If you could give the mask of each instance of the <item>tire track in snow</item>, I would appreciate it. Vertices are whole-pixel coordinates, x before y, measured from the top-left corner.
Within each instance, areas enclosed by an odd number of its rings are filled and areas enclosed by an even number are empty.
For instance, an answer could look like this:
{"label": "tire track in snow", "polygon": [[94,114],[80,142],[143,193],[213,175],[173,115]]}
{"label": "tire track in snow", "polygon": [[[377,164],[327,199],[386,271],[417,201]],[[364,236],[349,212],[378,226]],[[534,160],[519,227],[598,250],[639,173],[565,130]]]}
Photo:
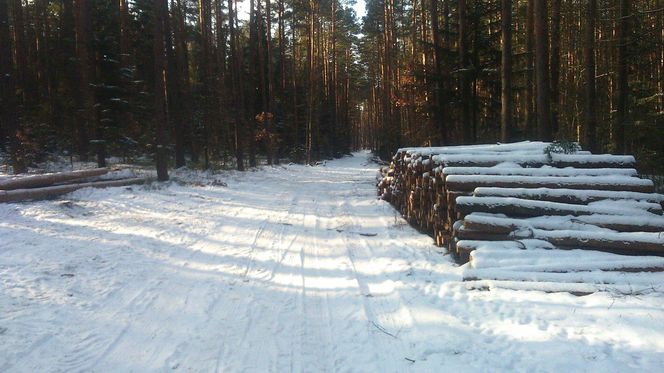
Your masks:
{"label": "tire track in snow", "polygon": [[[289,320],[287,315],[293,312],[295,305],[294,294],[278,289],[271,290],[271,304],[266,304],[265,299],[259,299],[254,296],[254,290],[275,288],[273,280],[298,237],[296,234],[290,242],[284,241],[284,233],[290,226],[282,225],[282,210],[275,210],[265,217],[263,230],[260,235],[256,235],[252,246],[250,264],[245,270],[247,281],[238,282],[235,287],[237,291],[246,293],[241,303],[236,305],[233,313],[228,315],[228,324],[232,325],[224,331],[223,339],[233,340],[233,345],[220,346],[215,371],[224,371],[242,369],[266,370],[270,367],[283,367],[284,346],[279,346],[277,335],[283,339],[282,333],[293,329],[291,325],[283,325],[283,320]],[[263,353],[259,358],[246,356],[246,352],[255,350],[269,351],[268,355]],[[287,214],[292,213],[298,206],[297,201],[299,197],[295,192]],[[263,234],[267,225],[278,226],[278,233]],[[262,260],[270,265],[269,271],[263,268],[256,270],[255,263]],[[288,193],[282,193],[275,199],[276,203],[285,199]],[[274,369],[281,372],[285,369]],[[266,336],[265,330],[269,330]],[[279,252],[280,247],[283,254]]]}
{"label": "tire track in snow", "polygon": [[[73,355],[63,360],[63,371],[67,371],[80,369],[86,361],[94,361],[83,370],[90,370],[109,358],[123,342],[125,338],[135,325],[147,314],[153,314],[153,312],[148,312],[153,306],[165,288],[170,288],[166,284],[172,276],[176,274],[176,269],[166,269],[166,272],[156,279],[149,281],[147,285],[141,288],[127,303],[123,303],[118,307],[111,306],[118,298],[110,298],[107,303],[96,309],[117,309],[112,316],[105,318],[110,321],[97,329],[101,330],[108,329],[108,323],[119,320],[124,320],[124,325],[110,342],[98,334],[92,334],[86,339],[92,342],[76,348]],[[192,246],[213,229],[214,225],[203,228],[199,227],[192,218],[192,223],[182,226],[178,230],[169,232],[168,236],[176,241],[178,246]],[[185,210],[183,206],[170,206],[169,218],[180,217]],[[200,254],[200,250],[190,250],[182,260],[186,263],[193,260]],[[197,239],[191,240],[191,232],[195,232]],[[185,304],[188,300],[189,293],[186,292]],[[126,293],[126,289],[121,289],[121,295]],[[159,346],[164,349],[168,346]],[[90,359],[91,355],[95,358]]]}
{"label": "tire track in snow", "polygon": [[[372,342],[376,345],[376,349],[383,356],[388,355],[391,362],[382,368],[399,367],[406,368],[405,359],[408,355],[408,349],[399,336],[407,324],[414,324],[409,308],[405,306],[398,289],[392,290],[396,297],[395,301],[389,301],[386,295],[377,296],[373,293],[358,264],[358,252],[362,254],[359,258],[366,264],[377,257],[364,237],[350,239],[350,234],[354,235],[358,233],[345,231],[343,235],[349,260],[351,264],[354,278],[361,290],[365,314],[369,323],[368,327],[374,332]],[[360,227],[348,210],[348,202],[345,200],[343,218],[350,222],[350,227]],[[406,310],[405,320],[395,320],[392,315],[397,310]],[[382,280],[391,281],[386,275]],[[392,351],[386,355],[385,351]],[[388,320],[390,325],[385,325]],[[382,358],[377,356],[378,361]]]}
{"label": "tire track in snow", "polygon": [[[321,231],[320,220],[317,215],[307,214],[304,221],[304,228],[313,233],[310,245],[304,244],[301,250],[302,286],[302,311],[303,327],[300,344],[300,348],[302,368],[310,369],[316,371],[328,371],[329,367],[333,366],[329,361],[329,353],[330,337],[328,331],[330,321],[323,319],[329,315],[329,307],[325,292],[320,286],[323,282],[320,275],[308,277],[306,273],[310,270],[314,271],[321,268],[318,252],[319,247],[317,233]],[[317,204],[317,196],[313,196],[310,210],[320,212]],[[313,286],[312,282],[319,284],[319,289]]]}

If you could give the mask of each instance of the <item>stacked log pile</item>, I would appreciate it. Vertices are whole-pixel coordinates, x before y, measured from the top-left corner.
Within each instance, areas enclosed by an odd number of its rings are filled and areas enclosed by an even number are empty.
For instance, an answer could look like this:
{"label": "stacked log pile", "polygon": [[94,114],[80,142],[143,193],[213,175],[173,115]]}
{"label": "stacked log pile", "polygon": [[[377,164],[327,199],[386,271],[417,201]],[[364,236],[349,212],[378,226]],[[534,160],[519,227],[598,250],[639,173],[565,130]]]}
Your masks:
{"label": "stacked log pile", "polygon": [[405,148],[397,152],[389,170],[379,184],[379,194],[394,205],[412,225],[433,235],[437,245],[448,247],[462,263],[470,262],[469,279],[502,279],[509,276],[485,268],[503,268],[519,261],[522,272],[529,262],[532,271],[559,271],[565,264],[550,262],[542,268],[537,255],[557,249],[605,251],[613,254],[599,253],[613,256],[603,261],[604,266],[586,266],[586,270],[638,269],[651,271],[664,269],[664,258],[634,259],[624,255],[664,255],[664,196],[654,193],[653,181],[637,177],[633,156],[597,155],[580,150],[572,154],[550,152],[551,144],[539,142],[522,142],[510,144],[426,148]]}
{"label": "stacked log pile", "polygon": [[55,173],[21,177],[4,180],[0,180],[0,202],[17,202],[49,198],[69,193],[76,190],[84,188],[102,188],[132,185],[144,183],[146,179],[142,178],[130,177],[122,175],[118,178],[112,177],[106,177],[111,170],[104,168]]}

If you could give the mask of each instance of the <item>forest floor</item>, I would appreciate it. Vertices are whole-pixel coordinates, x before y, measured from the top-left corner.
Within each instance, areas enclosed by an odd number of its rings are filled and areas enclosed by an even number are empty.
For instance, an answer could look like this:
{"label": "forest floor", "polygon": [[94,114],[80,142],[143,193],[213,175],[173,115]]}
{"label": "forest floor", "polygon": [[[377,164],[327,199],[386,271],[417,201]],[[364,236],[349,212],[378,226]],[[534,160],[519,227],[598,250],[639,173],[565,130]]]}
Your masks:
{"label": "forest floor", "polygon": [[579,297],[567,293],[503,290],[467,290],[462,280],[463,269],[433,244],[431,238],[410,228],[389,204],[376,198],[375,182],[377,165],[369,162],[367,152],[313,167],[292,166],[266,167],[252,172],[207,174],[179,171],[176,181],[155,186],[78,191],[58,200],[0,205],[0,372],[139,371],[251,371],[356,371],[360,372],[427,371],[658,371],[664,366],[664,294],[620,294],[607,291]]}

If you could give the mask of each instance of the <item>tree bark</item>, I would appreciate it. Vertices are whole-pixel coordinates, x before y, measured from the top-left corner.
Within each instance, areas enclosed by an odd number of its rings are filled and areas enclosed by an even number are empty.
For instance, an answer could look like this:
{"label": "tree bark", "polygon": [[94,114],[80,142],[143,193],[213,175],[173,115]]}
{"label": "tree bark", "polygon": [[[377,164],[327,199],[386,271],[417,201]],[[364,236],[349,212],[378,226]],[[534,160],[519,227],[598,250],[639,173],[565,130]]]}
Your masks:
{"label": "tree bark", "polygon": [[512,27],[512,0],[501,0],[502,49],[501,56],[501,141],[505,142],[509,142],[512,136],[511,134],[513,125],[512,108],[512,43],[511,39]]}
{"label": "tree bark", "polygon": [[338,152],[339,142],[339,137],[338,108],[339,110],[337,91],[338,84],[337,47],[337,17],[337,0],[332,0],[331,7],[331,37],[332,41],[331,50],[331,61],[332,65],[331,70],[330,94],[332,103],[331,108],[331,118],[332,116],[331,125],[331,137],[332,139],[331,144],[333,149],[332,153],[334,156]]}
{"label": "tree bark", "polygon": [[249,0],[249,65],[249,79],[250,83],[249,100],[249,113],[247,133],[249,144],[249,167],[256,167],[257,163],[256,158],[256,135],[255,131],[256,127],[256,123],[255,116],[260,109],[260,96],[261,91],[258,88],[257,80],[260,76],[256,68],[259,64],[258,57],[258,22],[255,7],[255,2],[261,0]]}
{"label": "tree bark", "polygon": [[209,167],[210,138],[212,133],[212,112],[213,108],[212,99],[212,89],[211,80],[212,78],[211,67],[211,7],[210,0],[199,0],[199,11],[198,18],[201,48],[200,52],[199,73],[201,82],[202,100],[202,113],[203,135],[204,166],[207,170]]}
{"label": "tree bark", "polygon": [[560,129],[558,119],[559,115],[560,93],[560,65],[561,61],[560,57],[561,49],[561,38],[560,34],[561,30],[561,0],[552,0],[552,14],[551,49],[550,63],[551,77],[550,85],[551,97],[551,132],[561,137],[559,133]]}
{"label": "tree bark", "polygon": [[307,129],[306,134],[306,158],[307,164],[312,164],[313,138],[313,122],[314,90],[315,86],[314,79],[315,75],[314,68],[314,47],[315,7],[315,3],[313,0],[309,0],[309,26],[307,62],[308,66],[308,81],[309,85],[308,94]]}
{"label": "tree bark", "polygon": [[536,114],[534,102],[534,53],[534,0],[527,0],[526,31],[526,70],[525,109],[525,131],[527,138],[535,134],[534,125]]}
{"label": "tree bark", "polygon": [[187,103],[189,99],[188,91],[189,81],[189,72],[185,55],[186,51],[186,41],[184,38],[184,12],[180,1],[171,0],[171,10],[173,15],[174,43],[174,61],[176,74],[172,77],[176,85],[176,92],[174,92],[174,111],[173,115],[175,130],[175,167],[179,168],[186,165],[185,154],[185,123],[189,121]]}
{"label": "tree bark", "polygon": [[435,82],[433,90],[436,107],[434,111],[434,121],[438,132],[439,140],[439,145],[445,145],[448,141],[448,136],[445,121],[445,99],[443,89],[442,48],[440,41],[439,12],[438,11],[438,0],[430,0],[431,22],[432,38],[434,53],[435,78]]}
{"label": "tree bark", "polygon": [[274,140],[275,136],[273,125],[274,109],[274,73],[273,68],[272,41],[271,0],[265,0],[266,30],[267,77],[267,111],[268,115],[266,121],[266,127],[268,135],[267,142],[268,140],[268,155],[269,165],[273,164],[278,150],[274,148],[276,143]]}
{"label": "tree bark", "polygon": [[596,95],[595,35],[597,11],[597,0],[588,0],[586,7],[586,19],[584,55],[585,61],[585,75],[586,79],[585,90],[585,127],[583,133],[584,144],[586,149],[592,152],[597,152],[596,139],[596,129],[597,125],[596,104],[597,100]]}
{"label": "tree bark", "polygon": [[620,19],[618,22],[618,51],[617,62],[618,66],[617,79],[617,96],[616,119],[612,134],[615,152],[624,154],[626,150],[626,133],[625,129],[629,116],[629,77],[628,46],[631,40],[630,35],[630,4],[629,0],[620,0]]}
{"label": "tree bark", "polygon": [[552,141],[550,98],[549,65],[549,48],[547,0],[534,0],[535,26],[535,40],[536,56],[535,61],[537,89],[537,119],[538,139],[544,141]]}
{"label": "tree bark", "polygon": [[89,130],[92,119],[92,99],[93,95],[90,88],[89,79],[90,74],[88,46],[89,42],[89,27],[88,12],[87,7],[89,3],[85,0],[75,0],[76,13],[75,21],[76,37],[76,55],[77,59],[76,80],[79,84],[75,94],[76,107],[77,107],[76,119],[78,136],[78,148],[79,156],[81,161],[87,161],[89,149]]}
{"label": "tree bark", "polygon": [[15,174],[22,173],[26,171],[25,165],[21,148],[21,142],[19,138],[19,118],[17,110],[16,84],[15,79],[15,71],[11,56],[12,56],[12,47],[9,24],[8,7],[7,1],[0,1],[0,122],[7,140],[8,147],[12,167]]}
{"label": "tree bark", "polygon": [[154,10],[154,93],[154,110],[155,144],[157,177],[159,181],[165,181],[169,179],[167,167],[167,157],[165,145],[166,141],[165,125],[166,119],[166,91],[165,50],[164,28],[165,16],[166,10],[164,6],[164,0],[154,0],[153,4]]}
{"label": "tree bark", "polygon": [[230,59],[231,61],[231,75],[233,90],[237,93],[233,95],[234,101],[233,115],[234,113],[233,129],[235,145],[235,151],[237,167],[238,171],[244,171],[244,153],[243,142],[245,137],[243,129],[246,120],[244,91],[241,76],[241,66],[238,42],[238,37],[236,29],[237,19],[237,11],[234,7],[234,0],[228,0],[229,18],[229,29],[231,53]]}
{"label": "tree bark", "polygon": [[459,20],[458,40],[460,77],[461,104],[461,129],[463,136],[463,143],[468,145],[471,141],[473,128],[472,127],[471,100],[471,93],[469,77],[469,71],[471,67],[469,65],[467,45],[467,34],[468,30],[467,17],[467,5],[466,0],[459,0],[458,4]]}
{"label": "tree bark", "polygon": [[22,0],[13,0],[12,14],[13,18],[14,44],[16,64],[16,83],[21,89],[21,104],[25,105],[28,101],[29,82],[28,84],[28,71],[29,67],[27,55],[27,49],[25,31],[25,23],[23,15],[23,9]]}
{"label": "tree bark", "polygon": [[270,32],[264,29],[263,18],[261,12],[261,0],[257,0],[256,16],[257,20],[257,47],[259,67],[259,71],[258,75],[259,79],[259,88],[261,103],[261,105],[259,113],[261,120],[258,121],[260,126],[264,129],[267,136],[263,139],[266,145],[267,161],[269,165],[272,165],[272,154],[270,138],[269,113],[269,104],[268,79],[266,75],[267,65],[266,56],[268,55],[266,41],[263,36]]}

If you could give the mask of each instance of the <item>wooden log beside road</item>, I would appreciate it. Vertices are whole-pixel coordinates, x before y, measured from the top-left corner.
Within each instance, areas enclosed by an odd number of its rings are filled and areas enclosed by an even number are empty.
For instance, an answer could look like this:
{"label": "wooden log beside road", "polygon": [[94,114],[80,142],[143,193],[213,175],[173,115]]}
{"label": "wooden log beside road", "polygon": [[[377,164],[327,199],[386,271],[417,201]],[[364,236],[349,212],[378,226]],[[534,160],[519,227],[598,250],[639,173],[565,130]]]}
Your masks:
{"label": "wooden log beside road", "polygon": [[16,202],[49,198],[69,193],[79,189],[91,187],[92,188],[98,188],[115,187],[139,184],[143,184],[146,180],[142,178],[132,178],[128,179],[114,180],[62,185],[51,186],[39,188],[7,190],[0,191],[0,202]]}
{"label": "wooden log beside road", "polygon": [[34,188],[42,187],[74,180],[100,176],[108,173],[110,169],[104,168],[98,168],[96,169],[82,170],[67,172],[54,173],[30,176],[7,180],[0,181],[0,190],[10,190]]}

